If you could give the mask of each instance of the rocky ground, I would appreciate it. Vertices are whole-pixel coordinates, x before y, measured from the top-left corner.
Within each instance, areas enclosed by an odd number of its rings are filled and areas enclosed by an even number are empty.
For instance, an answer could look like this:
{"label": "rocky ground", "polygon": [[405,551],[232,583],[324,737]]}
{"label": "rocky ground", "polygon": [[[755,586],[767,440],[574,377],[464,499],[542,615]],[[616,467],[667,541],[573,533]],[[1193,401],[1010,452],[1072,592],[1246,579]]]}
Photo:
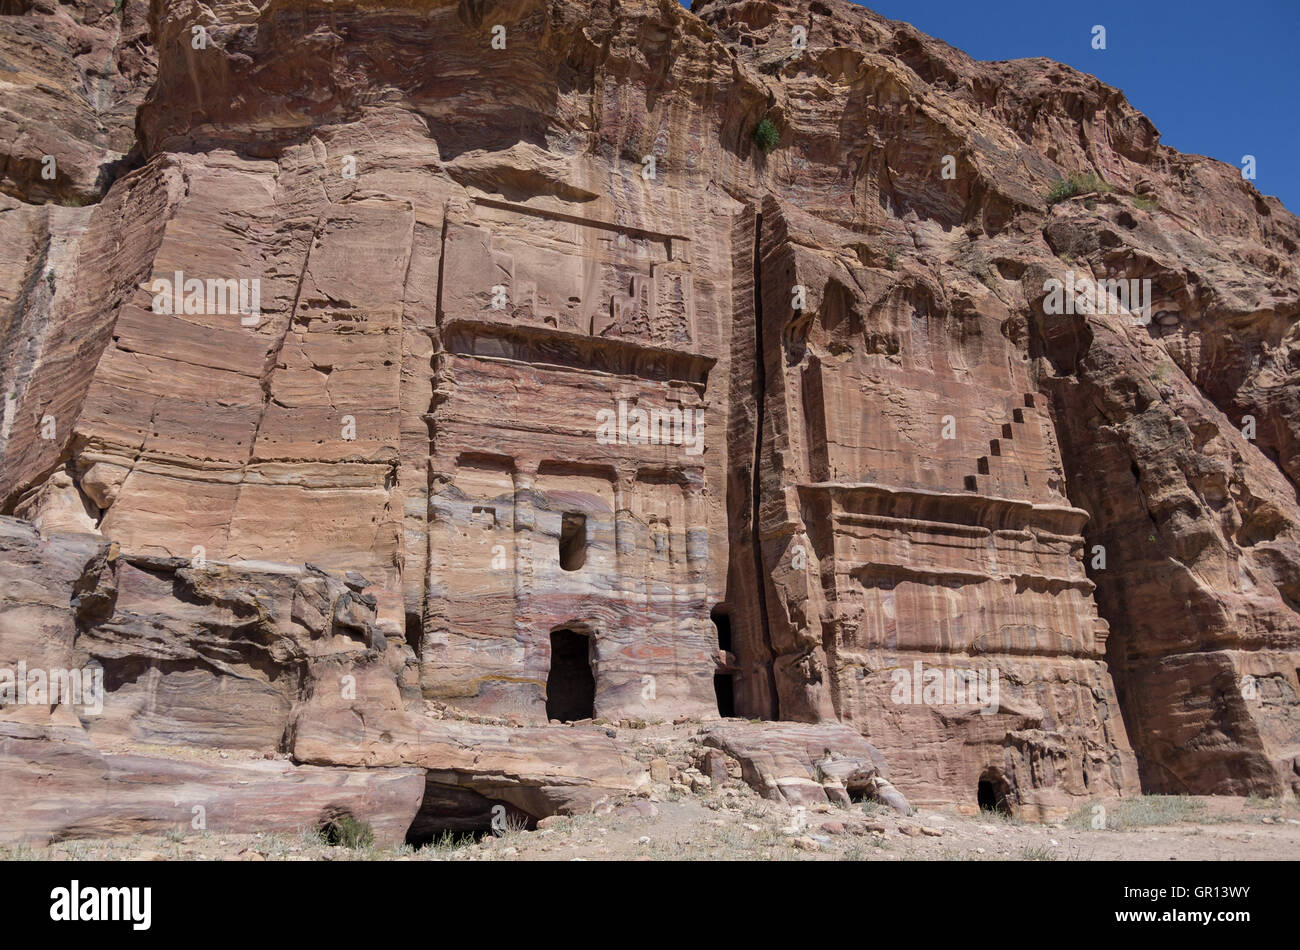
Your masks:
{"label": "rocky ground", "polygon": [[[38,848],[21,845],[0,847],[0,860],[912,860],[1293,860],[1300,857],[1300,801],[1222,796],[1148,796],[1081,803],[1074,813],[1057,822],[1037,823],[990,811],[967,815],[954,808],[919,808],[905,816],[873,800],[803,807],[765,799],[744,782],[733,760],[727,777],[712,780],[692,765],[698,760],[697,724],[624,722],[601,724],[625,738],[637,735],[636,754],[656,781],[638,796],[601,802],[591,814],[549,817],[530,830],[509,821],[497,833],[445,833],[422,847],[383,848],[364,843],[330,845],[314,827],[293,834],[236,834],[215,830],[181,830],[105,840],[75,838]],[[236,758],[238,754],[209,751],[207,755]],[[174,749],[176,756],[194,755],[194,750]]]}
{"label": "rocky ground", "polygon": [[197,832],[115,839],[66,841],[43,849],[0,847],[1,860],[560,860],[1179,860],[1284,860],[1300,858],[1300,805],[1266,800],[1214,797],[1147,796],[1110,805],[1110,828],[1093,830],[1090,815],[1083,812],[1062,823],[1038,825],[986,813],[976,816],[923,810],[905,819],[869,803],[809,810],[802,830],[794,810],[744,793],[721,794],[671,796],[642,815],[633,813],[550,818],[537,831],[511,830],[478,838],[449,835],[425,847],[393,850],[329,845],[311,830],[297,835],[243,835]]}

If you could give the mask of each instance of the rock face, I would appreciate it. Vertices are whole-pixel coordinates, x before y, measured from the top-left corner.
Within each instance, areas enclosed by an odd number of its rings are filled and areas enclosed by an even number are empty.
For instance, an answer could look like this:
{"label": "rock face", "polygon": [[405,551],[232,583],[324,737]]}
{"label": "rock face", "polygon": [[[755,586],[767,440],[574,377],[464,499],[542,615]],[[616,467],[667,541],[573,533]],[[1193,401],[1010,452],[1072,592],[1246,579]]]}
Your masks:
{"label": "rock face", "polygon": [[52,198],[60,203],[82,204],[100,199],[109,183],[131,161],[136,113],[156,76],[156,60],[148,36],[148,0],[6,0],[0,10],[0,47],[4,52],[5,103],[0,104],[0,141],[4,141],[2,191],[33,203]]}
{"label": "rock face", "polygon": [[191,762],[156,756],[101,753],[72,723],[64,728],[34,727],[8,721],[0,722],[0,758],[6,781],[0,792],[0,841],[23,841],[36,845],[69,838],[164,833],[178,829],[201,829],[217,832],[253,829],[291,833],[348,814],[370,825],[379,844],[391,847],[403,843],[425,797],[425,779],[420,769],[355,769],[297,766],[282,762]]}
{"label": "rock face", "polygon": [[[704,742],[741,763],[755,787],[973,806],[1002,801],[1031,816],[1061,813],[1093,797],[1148,791],[1289,795],[1300,785],[1300,222],[1222,163],[1172,152],[1115,89],[1046,60],[985,63],[841,0],[596,4],[584,0],[250,5],[164,0],[111,12],[82,4],[17,5],[0,16],[0,42],[36,59],[4,115],[34,137],[11,157],[1,211],[4,417],[0,433],[0,666],[102,671],[103,709],[43,722],[35,706],[8,703],[4,768],[26,769],[63,749],[86,769],[149,770],[142,747],[220,749],[289,756],[245,789],[276,827],[341,808],[414,834],[484,826],[495,802],[533,819],[644,791],[651,778],[620,737],[584,720],[750,717],[787,723],[719,726]],[[1149,297],[1062,309],[1050,285],[1149,280]],[[93,131],[75,103],[51,113],[41,75],[105,90]],[[221,771],[167,760],[159,782],[222,785]],[[1058,180],[1086,172],[1107,183],[1059,201],[1044,197]],[[47,147],[70,177],[56,188],[30,162]],[[273,789],[319,788],[275,816]],[[31,822],[32,834],[67,834],[75,819]],[[777,133],[770,152],[754,141],[760,121]]]}

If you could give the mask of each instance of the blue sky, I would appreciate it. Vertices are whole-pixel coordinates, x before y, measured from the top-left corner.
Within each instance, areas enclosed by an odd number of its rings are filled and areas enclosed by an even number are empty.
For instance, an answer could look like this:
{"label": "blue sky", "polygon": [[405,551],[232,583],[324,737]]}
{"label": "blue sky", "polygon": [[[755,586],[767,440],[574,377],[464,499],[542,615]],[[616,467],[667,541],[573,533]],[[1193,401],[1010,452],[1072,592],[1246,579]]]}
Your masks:
{"label": "blue sky", "polygon": [[[1292,212],[1300,211],[1300,0],[1249,0],[1227,3],[1204,0],[1096,0],[1071,4],[1040,0],[872,0],[864,5],[889,18],[905,21],[980,60],[1046,56],[1092,74],[1123,91],[1132,105],[1149,117],[1161,133],[1161,143],[1183,151],[1211,156],[1240,168],[1243,154],[1256,156],[1256,186],[1262,193],[1277,195]],[[1094,24],[1107,27],[1107,50],[1095,51],[1090,47]]]}

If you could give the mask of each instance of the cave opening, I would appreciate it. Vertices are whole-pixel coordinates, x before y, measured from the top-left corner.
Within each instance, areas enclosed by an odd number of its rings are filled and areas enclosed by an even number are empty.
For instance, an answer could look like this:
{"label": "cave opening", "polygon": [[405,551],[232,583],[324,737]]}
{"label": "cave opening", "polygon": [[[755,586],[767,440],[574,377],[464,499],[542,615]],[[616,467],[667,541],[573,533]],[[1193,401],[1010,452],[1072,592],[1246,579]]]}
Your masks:
{"label": "cave opening", "polygon": [[533,830],[537,825],[534,817],[507,802],[489,798],[472,789],[461,786],[444,784],[439,779],[443,777],[436,772],[426,774],[425,792],[418,810],[405,834],[405,843],[413,848],[463,846],[491,836],[501,836],[517,830]]}
{"label": "cave opening", "polygon": [[570,629],[560,629],[551,632],[551,659],[546,688],[546,713],[548,719],[569,722],[594,718],[595,679],[590,660],[590,637]]}
{"label": "cave opening", "polygon": [[404,635],[406,642],[417,658],[420,654],[423,637],[422,615],[419,611],[407,609],[404,614]]}
{"label": "cave opening", "polygon": [[563,513],[559,545],[560,564],[562,569],[570,572],[580,570],[585,564],[587,553],[586,515],[572,512]]}
{"label": "cave opening", "polygon": [[995,811],[997,802],[992,783],[986,779],[978,781],[977,796],[979,807],[981,811]]}
{"label": "cave opening", "polygon": [[989,812],[1011,816],[1010,796],[1011,790],[1009,785],[997,770],[989,769],[979,778],[977,786],[977,802],[981,812]]}
{"label": "cave opening", "polygon": [[374,842],[373,831],[369,824],[358,819],[346,808],[331,806],[322,813],[315,826],[315,831],[318,838],[330,847],[363,847]]}

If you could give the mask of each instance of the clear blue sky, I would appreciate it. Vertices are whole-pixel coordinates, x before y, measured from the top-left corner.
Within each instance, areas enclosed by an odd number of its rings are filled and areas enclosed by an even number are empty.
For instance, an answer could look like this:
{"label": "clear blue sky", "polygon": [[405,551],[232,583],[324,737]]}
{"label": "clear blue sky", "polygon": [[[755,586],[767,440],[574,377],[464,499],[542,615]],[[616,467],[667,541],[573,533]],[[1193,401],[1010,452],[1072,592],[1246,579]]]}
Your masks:
{"label": "clear blue sky", "polygon": [[[903,20],[982,61],[1044,56],[1072,66],[1122,90],[1135,108],[1147,115],[1161,133],[1161,142],[1181,151],[1211,156],[1240,168],[1242,155],[1254,154],[1257,164],[1255,185],[1262,193],[1277,195],[1294,214],[1300,212],[1300,0],[1239,0],[1227,3],[1204,0],[1090,0],[1086,3],[1065,4],[1050,0],[871,0],[862,4],[891,19]],[[1095,51],[1090,47],[1095,23],[1107,27],[1107,50]]]}

